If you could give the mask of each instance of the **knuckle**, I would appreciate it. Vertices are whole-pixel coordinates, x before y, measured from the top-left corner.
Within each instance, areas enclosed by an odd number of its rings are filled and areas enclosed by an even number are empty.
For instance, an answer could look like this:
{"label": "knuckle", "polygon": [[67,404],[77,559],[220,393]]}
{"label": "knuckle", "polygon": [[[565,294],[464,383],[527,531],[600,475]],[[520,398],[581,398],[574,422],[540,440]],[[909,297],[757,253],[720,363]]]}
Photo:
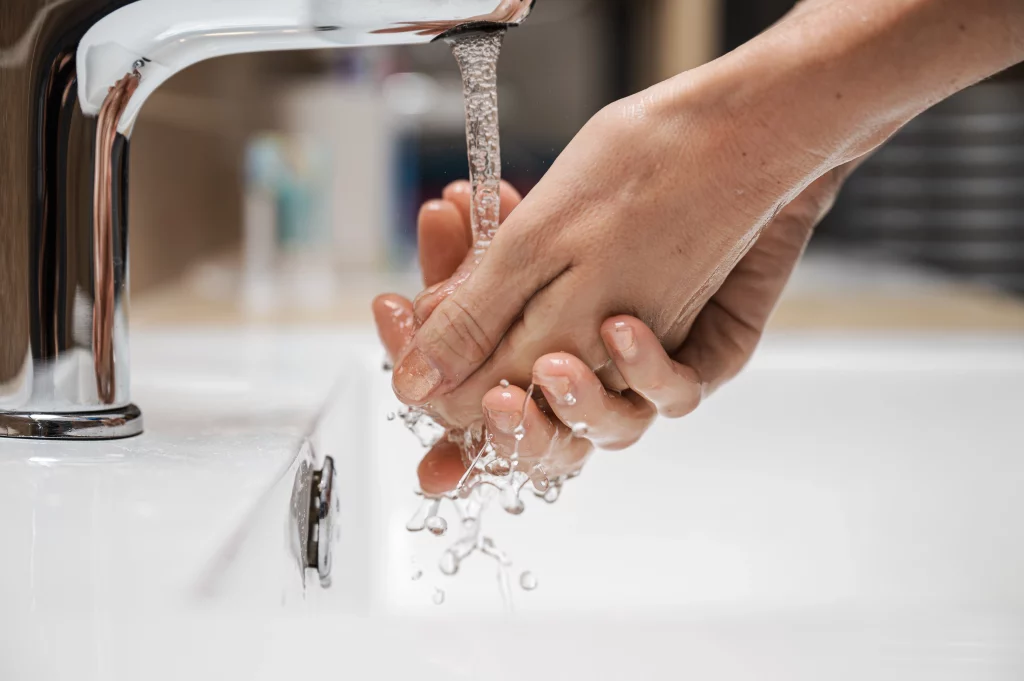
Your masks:
{"label": "knuckle", "polygon": [[699,407],[700,401],[699,397],[686,399],[665,405],[659,410],[663,417],[671,419],[677,419],[682,418],[691,414]]}
{"label": "knuckle", "polygon": [[658,405],[658,410],[661,416],[671,419],[678,419],[692,414],[699,406],[702,400],[702,389],[700,385],[695,383],[684,383],[682,379],[670,396]]}
{"label": "knuckle", "polygon": [[439,325],[428,340],[432,346],[463,360],[473,363],[483,362],[490,354],[492,347],[491,340],[469,307],[450,297],[433,313],[439,317]]}
{"label": "knuckle", "polygon": [[623,427],[604,434],[593,439],[596,445],[604,450],[613,451],[625,450],[639,442],[652,425],[657,414],[654,409],[650,409],[643,417]]}

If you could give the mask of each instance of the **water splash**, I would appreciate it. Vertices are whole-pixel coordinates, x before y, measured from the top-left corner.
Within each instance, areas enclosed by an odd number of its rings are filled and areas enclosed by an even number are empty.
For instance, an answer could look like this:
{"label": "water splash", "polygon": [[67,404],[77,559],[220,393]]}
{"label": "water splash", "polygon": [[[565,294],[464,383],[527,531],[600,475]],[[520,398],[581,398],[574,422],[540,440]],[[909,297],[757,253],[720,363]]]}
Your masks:
{"label": "water splash", "polygon": [[387,415],[389,422],[397,419],[416,437],[424,448],[430,448],[439,442],[445,434],[445,429],[441,426],[422,409],[409,407]]}
{"label": "water splash", "polygon": [[448,527],[447,521],[442,517],[438,515],[433,515],[426,519],[425,525],[426,529],[436,536],[443,536],[447,533]]}
{"label": "water splash", "polygon": [[431,518],[436,516],[440,507],[441,499],[428,497],[423,499],[418,509],[406,525],[406,529],[411,532],[420,532],[427,528],[427,521]]}

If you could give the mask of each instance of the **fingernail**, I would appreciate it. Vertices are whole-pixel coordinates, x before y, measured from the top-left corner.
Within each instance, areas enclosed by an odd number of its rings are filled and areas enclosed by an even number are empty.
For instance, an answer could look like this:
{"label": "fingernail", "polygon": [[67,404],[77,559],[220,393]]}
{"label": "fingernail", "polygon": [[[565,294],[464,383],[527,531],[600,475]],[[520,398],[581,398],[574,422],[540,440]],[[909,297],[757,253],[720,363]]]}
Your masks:
{"label": "fingernail", "polygon": [[512,434],[515,429],[523,419],[519,412],[508,412],[489,409],[485,408],[489,420],[497,429],[506,434]]}
{"label": "fingernail", "polygon": [[533,379],[535,384],[544,388],[546,393],[559,404],[563,405],[572,406],[576,404],[576,399],[573,393],[573,385],[569,378],[559,375],[555,375],[550,372],[542,365],[535,367]]}
{"label": "fingernail", "polygon": [[623,359],[632,360],[636,357],[637,353],[635,333],[629,325],[623,322],[619,322],[615,324],[609,339],[617,352],[621,355]]}
{"label": "fingernail", "polygon": [[420,403],[426,400],[441,383],[442,379],[441,373],[419,349],[414,349],[405,358],[394,373],[393,386],[399,398],[406,402],[415,403]]}

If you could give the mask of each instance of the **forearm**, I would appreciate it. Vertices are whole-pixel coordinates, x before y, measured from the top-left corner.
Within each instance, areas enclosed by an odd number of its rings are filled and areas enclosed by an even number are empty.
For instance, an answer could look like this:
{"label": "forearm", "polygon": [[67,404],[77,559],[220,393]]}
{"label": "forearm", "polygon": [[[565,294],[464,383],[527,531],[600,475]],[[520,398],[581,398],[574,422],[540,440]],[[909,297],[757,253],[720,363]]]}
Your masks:
{"label": "forearm", "polygon": [[794,157],[766,159],[776,175],[788,179],[790,169],[798,175],[806,170],[812,177],[867,153],[917,114],[952,94],[1024,59],[1024,1],[1014,0],[804,0],[787,18],[733,53],[664,85],[667,89],[692,90],[694,79],[701,83],[702,92],[718,100],[734,120],[733,129],[754,128],[752,141],[762,140],[771,152]]}

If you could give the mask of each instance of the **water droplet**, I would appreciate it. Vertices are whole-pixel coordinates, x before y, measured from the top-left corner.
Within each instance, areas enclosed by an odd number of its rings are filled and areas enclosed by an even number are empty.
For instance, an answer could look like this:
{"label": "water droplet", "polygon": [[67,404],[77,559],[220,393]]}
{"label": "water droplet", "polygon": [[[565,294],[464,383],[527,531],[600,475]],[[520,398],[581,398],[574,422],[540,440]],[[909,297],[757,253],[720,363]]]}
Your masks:
{"label": "water droplet", "polygon": [[506,553],[496,546],[493,540],[488,537],[483,537],[479,547],[481,552],[497,561],[500,566],[505,567],[511,566],[512,562],[511,558]]}
{"label": "water droplet", "polygon": [[445,591],[439,588],[436,588],[433,595],[433,601],[435,605],[442,605],[445,601]]}
{"label": "water droplet", "polygon": [[486,472],[491,475],[502,477],[508,475],[512,468],[511,463],[508,459],[501,458],[497,458],[488,463],[485,468]]}
{"label": "water droplet", "polygon": [[575,396],[570,392],[565,395],[564,399],[567,405],[571,406],[575,406],[577,404],[577,400]]}
{"label": "water droplet", "polygon": [[418,568],[414,568],[411,577],[411,581],[417,581],[422,578],[423,574],[422,570]]}
{"label": "water droplet", "polygon": [[387,417],[386,417],[388,421],[393,421],[397,418],[397,414],[393,412],[387,414]]}
{"label": "water droplet", "polygon": [[572,427],[572,435],[577,438],[582,438],[586,436],[589,431],[589,425],[583,422],[577,422]]}
{"label": "water droplet", "polygon": [[411,532],[419,532],[426,528],[428,519],[432,517],[436,516],[440,503],[440,499],[432,498],[424,498],[415,512],[406,525],[406,529]]}
{"label": "water droplet", "polygon": [[499,384],[501,388],[508,388],[510,387],[510,383],[508,380],[502,379]]}
{"label": "water droplet", "polygon": [[447,521],[442,516],[434,515],[426,519],[425,524],[426,529],[436,536],[442,536],[446,534],[448,527]]}
{"label": "water droplet", "polygon": [[523,501],[516,496],[513,500],[506,503],[503,500],[503,507],[509,514],[517,516],[522,514],[525,510],[525,505]]}
{"label": "water droplet", "polygon": [[442,573],[448,576],[454,576],[458,571],[460,562],[458,556],[451,550],[447,550],[442,554],[439,565],[439,568]]}
{"label": "water droplet", "polygon": [[550,487],[550,481],[545,477],[541,476],[536,478],[532,480],[534,488],[538,491],[542,493],[548,491]]}
{"label": "water droplet", "polygon": [[528,591],[532,591],[536,589],[538,585],[538,581],[531,571],[524,571],[520,576],[520,585],[523,590]]}
{"label": "water droplet", "polygon": [[396,416],[402,421],[404,426],[416,437],[425,448],[430,447],[437,443],[444,436],[444,428],[437,424],[424,410],[417,408],[398,410]]}
{"label": "water droplet", "polygon": [[561,490],[561,485],[556,485],[551,487],[544,493],[543,497],[544,501],[550,504],[556,502],[560,498]]}
{"label": "water droplet", "polygon": [[525,429],[524,425],[520,424],[514,429],[513,433],[516,441],[520,442],[524,439],[525,435]]}

